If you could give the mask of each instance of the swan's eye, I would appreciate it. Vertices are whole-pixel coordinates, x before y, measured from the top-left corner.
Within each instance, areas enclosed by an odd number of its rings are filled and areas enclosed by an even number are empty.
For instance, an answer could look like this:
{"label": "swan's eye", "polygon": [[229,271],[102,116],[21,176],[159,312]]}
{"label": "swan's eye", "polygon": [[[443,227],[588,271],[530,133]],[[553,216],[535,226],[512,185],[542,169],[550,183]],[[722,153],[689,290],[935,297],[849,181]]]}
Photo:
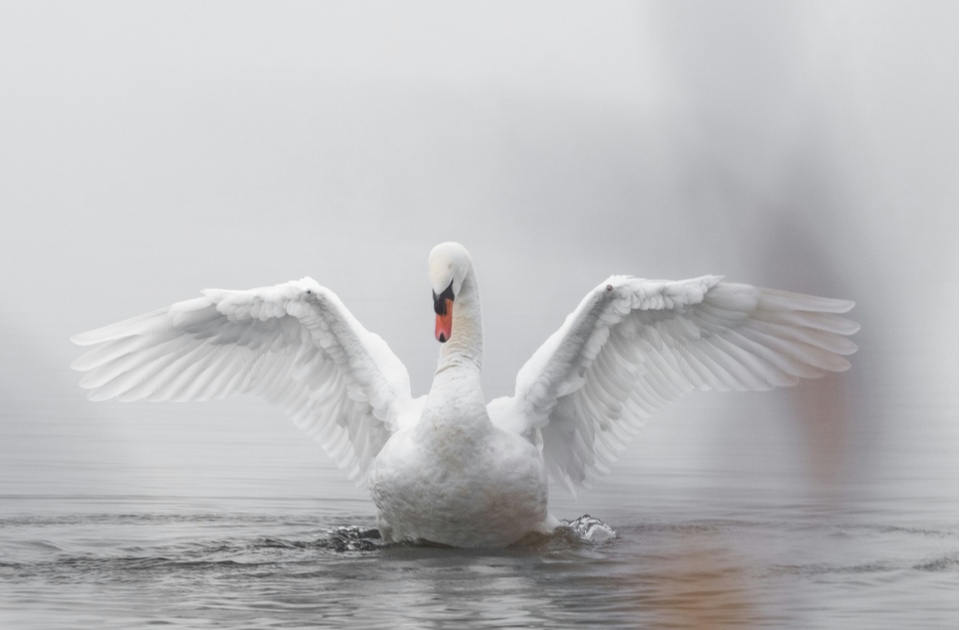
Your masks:
{"label": "swan's eye", "polygon": [[439,295],[433,292],[433,295],[435,314],[443,316],[447,314],[447,300],[454,301],[453,282],[451,281],[450,285]]}

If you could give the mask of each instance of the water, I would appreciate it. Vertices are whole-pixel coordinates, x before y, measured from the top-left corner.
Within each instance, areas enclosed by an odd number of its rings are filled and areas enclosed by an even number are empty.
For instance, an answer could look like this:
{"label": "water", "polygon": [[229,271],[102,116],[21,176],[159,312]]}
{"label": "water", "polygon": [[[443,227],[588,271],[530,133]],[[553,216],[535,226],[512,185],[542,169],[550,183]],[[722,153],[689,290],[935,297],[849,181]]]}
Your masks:
{"label": "water", "polygon": [[4,534],[0,567],[0,617],[7,628],[135,628],[162,625],[178,627],[269,628],[349,625],[353,627],[568,627],[602,621],[604,627],[874,627],[951,627],[956,620],[957,530],[922,529],[879,523],[866,514],[824,514],[814,505],[781,506],[740,516],[707,519],[667,515],[630,522],[616,514],[619,537],[599,544],[576,542],[572,537],[544,540],[521,548],[490,552],[371,544],[372,550],[349,551],[338,547],[331,529],[348,524],[374,526],[369,513],[328,513],[318,518],[315,501],[252,500],[211,500],[205,508],[169,498],[122,497],[44,498],[10,500],[0,524]]}
{"label": "water", "polygon": [[567,520],[589,512],[616,529],[617,538],[589,543],[564,535],[497,552],[385,545],[377,539],[349,548],[336,528],[374,528],[375,511],[365,491],[352,486],[319,449],[267,404],[240,400],[208,405],[91,404],[54,397],[23,405],[8,397],[0,429],[0,628],[287,628],[320,627],[403,628],[731,627],[744,628],[957,628],[958,621],[957,421],[955,392],[948,388],[926,399],[851,397],[855,412],[814,431],[797,421],[798,411],[827,398],[836,404],[836,391],[826,381],[794,390],[761,394],[693,397],[646,427],[610,476],[576,500],[556,491],[551,499],[552,513]]}

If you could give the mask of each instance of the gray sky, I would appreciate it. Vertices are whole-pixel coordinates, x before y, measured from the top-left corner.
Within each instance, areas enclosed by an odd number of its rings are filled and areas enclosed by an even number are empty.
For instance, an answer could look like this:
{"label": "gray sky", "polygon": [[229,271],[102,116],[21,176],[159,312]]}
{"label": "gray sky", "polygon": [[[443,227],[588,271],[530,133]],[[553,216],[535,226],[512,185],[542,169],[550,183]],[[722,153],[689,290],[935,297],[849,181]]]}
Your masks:
{"label": "gray sky", "polygon": [[905,397],[942,396],[956,405],[958,329],[958,43],[956,2],[857,2],[441,3],[51,3],[0,3],[0,264],[3,270],[5,444],[8,460],[26,439],[45,439],[29,414],[110,418],[104,432],[116,438],[122,414],[207,414],[181,407],[101,405],[93,412],[66,366],[78,353],[67,336],[196,295],[203,287],[250,288],[310,275],[337,292],[367,328],[382,335],[409,368],[416,393],[427,391],[437,349],[424,262],[432,244],[458,239],[472,251],[484,294],[488,396],[508,393],[520,365],[591,288],[612,273],[675,278],[718,272],[733,280],[856,300],[862,331],[851,382],[863,398],[893,387]]}

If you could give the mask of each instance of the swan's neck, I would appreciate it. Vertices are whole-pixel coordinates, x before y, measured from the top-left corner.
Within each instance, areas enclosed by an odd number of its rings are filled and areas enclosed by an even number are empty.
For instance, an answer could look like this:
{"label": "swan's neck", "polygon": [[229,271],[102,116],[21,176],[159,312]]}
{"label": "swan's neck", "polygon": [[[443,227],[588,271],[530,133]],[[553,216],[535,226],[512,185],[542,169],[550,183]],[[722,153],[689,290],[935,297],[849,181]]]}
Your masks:
{"label": "swan's neck", "polygon": [[[471,448],[474,443],[468,438],[484,435],[493,428],[486,411],[481,384],[482,338],[480,303],[476,279],[471,269],[454,301],[451,337],[446,343],[442,344],[435,377],[423,411],[421,422],[417,426],[417,435],[435,448],[448,450],[455,447],[457,458],[464,454],[458,449]],[[457,440],[448,439],[450,426],[457,432]]]}
{"label": "swan's neck", "polygon": [[451,337],[441,348],[437,369],[438,374],[453,367],[470,368],[479,371],[482,365],[483,348],[480,297],[475,274],[472,268],[468,273],[454,302]]}

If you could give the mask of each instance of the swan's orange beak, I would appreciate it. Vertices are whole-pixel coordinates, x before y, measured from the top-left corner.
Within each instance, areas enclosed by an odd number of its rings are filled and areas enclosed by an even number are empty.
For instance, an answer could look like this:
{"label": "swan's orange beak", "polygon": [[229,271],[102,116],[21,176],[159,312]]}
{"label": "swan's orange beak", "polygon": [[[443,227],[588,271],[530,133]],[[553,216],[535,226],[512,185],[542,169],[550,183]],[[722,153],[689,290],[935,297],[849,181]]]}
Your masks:
{"label": "swan's orange beak", "polygon": [[436,338],[439,342],[444,343],[450,339],[452,331],[452,322],[453,300],[446,297],[443,302],[443,308],[438,310],[442,310],[442,313],[437,312],[436,321],[435,334]]}
{"label": "swan's orange beak", "polygon": [[435,290],[433,294],[434,308],[436,315],[435,337],[439,342],[444,343],[451,338],[452,330],[452,315],[454,298],[453,281],[451,281],[448,287],[438,295]]}

